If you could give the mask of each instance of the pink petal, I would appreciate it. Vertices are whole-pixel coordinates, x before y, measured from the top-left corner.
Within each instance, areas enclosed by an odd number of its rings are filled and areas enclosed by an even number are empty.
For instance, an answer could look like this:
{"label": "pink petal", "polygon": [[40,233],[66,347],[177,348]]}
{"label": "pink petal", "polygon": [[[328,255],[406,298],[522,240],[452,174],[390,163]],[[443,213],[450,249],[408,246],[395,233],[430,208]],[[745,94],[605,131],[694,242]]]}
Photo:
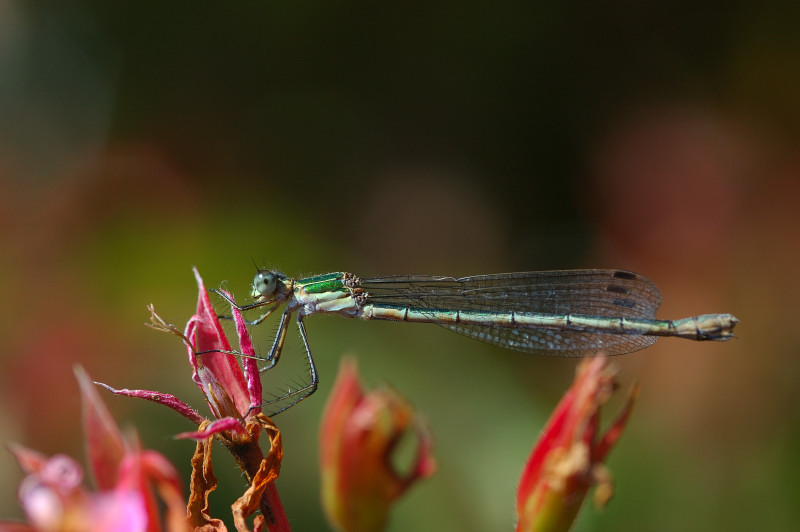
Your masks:
{"label": "pink petal", "polygon": [[621,436],[629,418],[639,393],[639,388],[636,384],[631,390],[627,401],[622,410],[618,415],[616,420],[612,424],[600,440],[594,447],[592,459],[596,462],[601,462],[605,460],[608,454]]}
{"label": "pink petal", "polygon": [[[231,350],[215,311],[209,299],[208,293],[197,269],[193,268],[198,285],[199,294],[198,299],[197,312],[187,324],[185,336],[193,341],[195,351],[200,352],[218,350]],[[210,371],[232,399],[241,413],[245,414],[250,406],[248,388],[242,370],[237,361],[237,356],[218,352],[212,352],[200,355],[202,363]],[[194,369],[193,378],[205,393],[204,387],[197,375],[197,364],[194,353],[189,349],[190,362]]]}
{"label": "pink petal", "polygon": [[[263,402],[262,397],[262,387],[256,358],[242,357],[242,365],[247,383],[247,388],[250,399],[250,403],[247,408],[260,405]],[[239,338],[240,351],[246,355],[255,356],[255,351],[243,318],[240,312],[236,308],[232,306],[232,311],[236,326],[237,334]],[[261,408],[253,408],[249,413],[256,414],[260,412]]]}
{"label": "pink petal", "polygon": [[61,494],[54,487],[42,482],[35,474],[24,478],[19,487],[18,497],[28,521],[39,529],[48,530],[58,530],[59,525],[65,520],[65,514],[69,512],[69,494]]}
{"label": "pink petal", "polygon": [[196,424],[199,424],[206,419],[191,407],[173,395],[159,392],[145,390],[131,389],[116,389],[100,382],[93,383],[101,386],[115,394],[144,399],[162,404],[174,410]]}
{"label": "pink petal", "polygon": [[44,482],[52,486],[57,486],[62,490],[71,491],[79,487],[83,479],[83,470],[77,462],[68,455],[58,454],[51,457],[38,473],[39,478]]}
{"label": "pink petal", "polygon": [[[393,390],[381,388],[364,392],[359,381],[357,366],[353,359],[345,358],[340,363],[339,372],[325,407],[320,433],[320,456],[323,508],[334,527],[343,530],[383,530],[393,503],[416,481],[432,474],[435,469],[435,462],[432,455],[433,442],[425,424],[416,414],[409,403]],[[399,440],[410,431],[414,431],[417,442],[417,453],[411,466],[398,471],[393,455]]]}
{"label": "pink petal", "polygon": [[[140,493],[142,504],[141,511],[144,512],[145,520],[149,525],[148,530],[161,530],[153,525],[162,521],[159,508],[164,507],[166,511],[166,522],[174,524],[167,530],[181,530],[184,522],[186,502],[183,496],[182,487],[182,481],[172,464],[158,452],[145,450],[127,455],[120,467],[119,483],[114,491],[121,493]],[[164,504],[157,504],[155,499],[154,487]]]}
{"label": "pink petal", "polygon": [[184,530],[186,523],[186,501],[183,495],[183,481],[177,471],[167,459],[159,453],[152,451],[143,451],[141,454],[142,466],[146,476],[154,483],[157,488],[165,507],[166,515],[164,519],[167,530],[172,531]]}
{"label": "pink petal", "polygon": [[417,425],[418,446],[413,469],[409,474],[405,483],[410,484],[418,479],[422,479],[433,475],[437,468],[436,462],[433,456],[433,439],[427,427]]}
{"label": "pink petal", "polygon": [[579,365],[574,380],[549,419],[523,471],[517,491],[517,500],[518,508],[522,507],[534,491],[541,480],[542,470],[546,457],[556,448],[566,448],[576,439],[582,440],[593,436],[597,420],[597,406],[592,404],[590,400],[596,393],[600,376],[606,364],[606,357],[597,356]]}
{"label": "pink petal", "polygon": [[570,388],[556,407],[542,433],[523,471],[518,488],[517,496],[519,505],[523,504],[535,489],[540,476],[545,459],[554,448],[562,446],[564,438],[563,427],[574,401],[574,390]]}
{"label": "pink petal", "polygon": [[133,490],[115,490],[94,495],[88,502],[88,513],[87,520],[92,526],[92,530],[101,530],[105,532],[139,532],[145,530],[153,530],[153,528],[148,528],[149,520],[143,496],[140,492]]}
{"label": "pink petal", "polygon": [[155,451],[144,450],[140,454],[140,459],[145,473],[150,479],[160,483],[168,485],[173,489],[179,492],[182,491],[182,480],[179,474],[173,465],[161,454]]}
{"label": "pink petal", "polygon": [[217,433],[228,431],[240,432],[245,435],[246,431],[239,419],[230,417],[227,417],[215,420],[208,425],[203,431],[187,432],[176,435],[176,438],[182,438],[198,440],[203,440]]}
{"label": "pink petal", "polygon": [[124,454],[124,444],[119,429],[97,393],[96,389],[85,372],[81,367],[76,367],[75,372],[80,388],[83,407],[83,417],[88,459],[97,487],[101,490],[110,490],[116,482],[118,468]]}
{"label": "pink petal", "polygon": [[38,473],[46,463],[48,459],[46,455],[17,444],[9,443],[8,446],[9,451],[14,455],[23,471],[28,474]]}

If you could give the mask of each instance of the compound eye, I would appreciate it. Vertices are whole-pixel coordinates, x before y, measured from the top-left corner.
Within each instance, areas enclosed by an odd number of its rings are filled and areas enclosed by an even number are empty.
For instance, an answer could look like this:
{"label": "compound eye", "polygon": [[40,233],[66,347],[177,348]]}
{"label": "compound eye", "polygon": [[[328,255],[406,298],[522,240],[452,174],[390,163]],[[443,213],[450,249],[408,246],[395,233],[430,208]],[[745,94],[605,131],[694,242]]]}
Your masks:
{"label": "compound eye", "polygon": [[255,276],[253,281],[254,295],[259,295],[268,298],[275,294],[277,286],[277,277],[275,273],[267,271],[259,271]]}

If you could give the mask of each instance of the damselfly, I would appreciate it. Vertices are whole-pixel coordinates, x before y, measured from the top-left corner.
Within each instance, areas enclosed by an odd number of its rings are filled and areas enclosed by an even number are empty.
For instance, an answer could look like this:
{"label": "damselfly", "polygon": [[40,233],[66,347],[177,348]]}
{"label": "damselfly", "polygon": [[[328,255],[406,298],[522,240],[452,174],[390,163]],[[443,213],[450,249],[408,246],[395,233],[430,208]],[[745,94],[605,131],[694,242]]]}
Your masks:
{"label": "damselfly", "polygon": [[286,302],[278,330],[262,371],[272,368],[279,360],[291,317],[294,312],[308,360],[310,382],[264,405],[281,403],[279,413],[316,391],[318,377],[303,320],[307,315],[327,313],[370,320],[434,323],[455,332],[509,349],[543,355],[578,357],[599,353],[614,355],[637,351],[654,343],[659,335],[698,340],[727,340],[734,337],[732,331],[738,320],[730,314],[708,314],[675,320],[659,320],[654,317],[662,297],[654,283],[635,273],[619,270],[574,270],[514,273],[472,276],[459,278],[421,275],[403,275],[363,279],[351,273],[338,272],[298,279],[290,278],[277,271],[259,270],[255,276],[252,289],[253,304],[239,306],[225,293],[214,290],[242,312],[266,306],[266,311],[248,324],[258,325]]}

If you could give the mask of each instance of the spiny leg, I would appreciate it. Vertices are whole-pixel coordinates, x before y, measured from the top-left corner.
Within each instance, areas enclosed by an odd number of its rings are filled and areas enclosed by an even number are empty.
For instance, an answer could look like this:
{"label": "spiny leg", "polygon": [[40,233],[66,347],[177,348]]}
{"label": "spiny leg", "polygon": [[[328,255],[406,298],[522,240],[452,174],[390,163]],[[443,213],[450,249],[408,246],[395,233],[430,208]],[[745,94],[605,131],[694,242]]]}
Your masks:
{"label": "spiny leg", "polygon": [[[227,301],[232,307],[241,312],[245,312],[257,308],[264,306],[269,303],[254,303],[246,305],[239,305],[226,293],[217,289],[210,289],[209,291],[218,295]],[[276,302],[264,313],[254,320],[245,320],[245,324],[250,326],[260,324],[267,318],[280,306],[281,302]],[[218,315],[218,318],[230,320],[233,316],[223,315]]]}
{"label": "spiny leg", "polygon": [[309,368],[309,372],[310,382],[308,386],[308,393],[303,398],[307,397],[315,392],[318,386],[319,382],[317,370],[314,361],[301,315],[298,314],[297,319],[298,327],[307,353]]}
{"label": "spiny leg", "polygon": [[[251,358],[256,360],[263,361],[267,363],[264,367],[258,369],[260,374],[274,367],[277,363],[280,357],[288,328],[289,319],[291,315],[291,311],[286,309],[281,318],[278,331],[276,335],[269,353],[266,357],[255,355],[248,355],[236,350],[227,350],[217,349],[200,352],[196,352],[194,356],[210,353],[220,353],[233,355],[246,358]],[[275,308],[270,310],[271,313]]]}
{"label": "spiny leg", "polygon": [[307,354],[309,374],[309,382],[304,386],[288,393],[274,400],[263,403],[262,407],[276,404],[290,399],[290,402],[284,404],[277,410],[270,413],[269,416],[273,416],[288,409],[314,393],[318,386],[319,381],[316,367],[308,340],[302,317],[299,313],[297,316],[297,323]]}
{"label": "spiny leg", "polygon": [[280,302],[276,303],[260,316],[254,320],[245,320],[245,324],[250,326],[254,326],[259,324],[263,322],[267,318],[280,306]]}
{"label": "spiny leg", "polygon": [[[270,353],[266,358],[260,356],[244,354],[236,350],[210,350],[194,353],[195,356],[210,353],[219,353],[228,354],[245,358],[251,358],[257,360],[268,361],[268,366],[260,370],[261,372],[274,366],[273,355],[276,347],[274,343]],[[208,290],[220,296],[224,299],[233,307],[240,311],[245,311],[264,305],[250,305],[240,306],[226,293],[220,290],[214,289]],[[246,325],[258,325],[273,313],[281,303],[277,302],[263,314],[255,320],[251,321],[244,320]],[[233,316],[217,316],[221,319],[233,319]],[[280,354],[281,344],[278,348],[278,358]],[[281,322],[282,327],[285,327],[283,318]],[[285,330],[282,335],[285,337]]]}
{"label": "spiny leg", "polygon": [[289,319],[291,316],[291,311],[287,308],[282,315],[279,325],[278,331],[273,342],[273,344],[267,357],[261,359],[267,362],[267,365],[259,369],[259,373],[262,373],[274,367],[277,363],[280,357],[288,329]]}

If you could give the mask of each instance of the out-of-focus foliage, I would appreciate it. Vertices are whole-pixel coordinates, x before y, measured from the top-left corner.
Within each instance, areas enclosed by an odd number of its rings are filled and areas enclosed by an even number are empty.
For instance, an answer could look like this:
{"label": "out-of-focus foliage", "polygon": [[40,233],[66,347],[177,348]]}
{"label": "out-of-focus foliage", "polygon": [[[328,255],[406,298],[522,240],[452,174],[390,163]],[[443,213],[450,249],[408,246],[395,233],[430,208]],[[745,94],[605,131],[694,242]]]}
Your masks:
{"label": "out-of-focus foliage", "polygon": [[[644,352],[616,359],[623,385],[639,378],[642,392],[636,415],[609,463],[617,493],[604,513],[582,513],[577,530],[785,530],[797,523],[800,345],[791,325],[800,293],[800,138],[799,13],[762,3],[620,2],[426,2],[398,3],[250,2],[213,6],[189,2],[64,2],[48,4],[8,1],[0,3],[0,332],[0,441],[14,440],[46,452],[80,453],[80,435],[71,429],[79,405],[70,367],[79,360],[99,380],[121,387],[169,390],[191,403],[201,399],[191,386],[183,347],[143,327],[150,302],[172,323],[182,324],[193,312],[196,297],[190,266],[198,266],[210,287],[223,282],[241,299],[247,295],[254,262],[297,275],[343,270],[365,275],[412,273],[466,274],[547,268],[616,267],[633,269],[655,280],[665,295],[661,316],[674,318],[709,312],[731,312],[741,319],[738,341],[715,345],[665,340]],[[431,420],[439,470],[394,510],[391,530],[507,530],[512,528],[515,484],[538,430],[572,377],[575,361],[529,357],[468,340],[431,326],[311,318],[306,323],[323,382],[316,396],[277,418],[286,450],[279,486],[286,510],[298,531],[322,528],[316,443],[319,416],[342,353],[356,353],[366,382],[389,380]],[[163,408],[109,396],[116,417],[136,425],[147,448],[157,448],[188,473],[191,444],[167,437],[192,428]],[[263,378],[265,389],[282,387],[304,373],[300,342],[292,332],[279,368]],[[256,332],[256,345],[267,349],[276,327],[265,323]],[[0,495],[2,516],[18,512],[12,491]],[[0,459],[4,479],[20,475],[10,454]],[[241,489],[213,494],[211,503],[227,507]],[[233,463],[221,487],[239,482]]]}

